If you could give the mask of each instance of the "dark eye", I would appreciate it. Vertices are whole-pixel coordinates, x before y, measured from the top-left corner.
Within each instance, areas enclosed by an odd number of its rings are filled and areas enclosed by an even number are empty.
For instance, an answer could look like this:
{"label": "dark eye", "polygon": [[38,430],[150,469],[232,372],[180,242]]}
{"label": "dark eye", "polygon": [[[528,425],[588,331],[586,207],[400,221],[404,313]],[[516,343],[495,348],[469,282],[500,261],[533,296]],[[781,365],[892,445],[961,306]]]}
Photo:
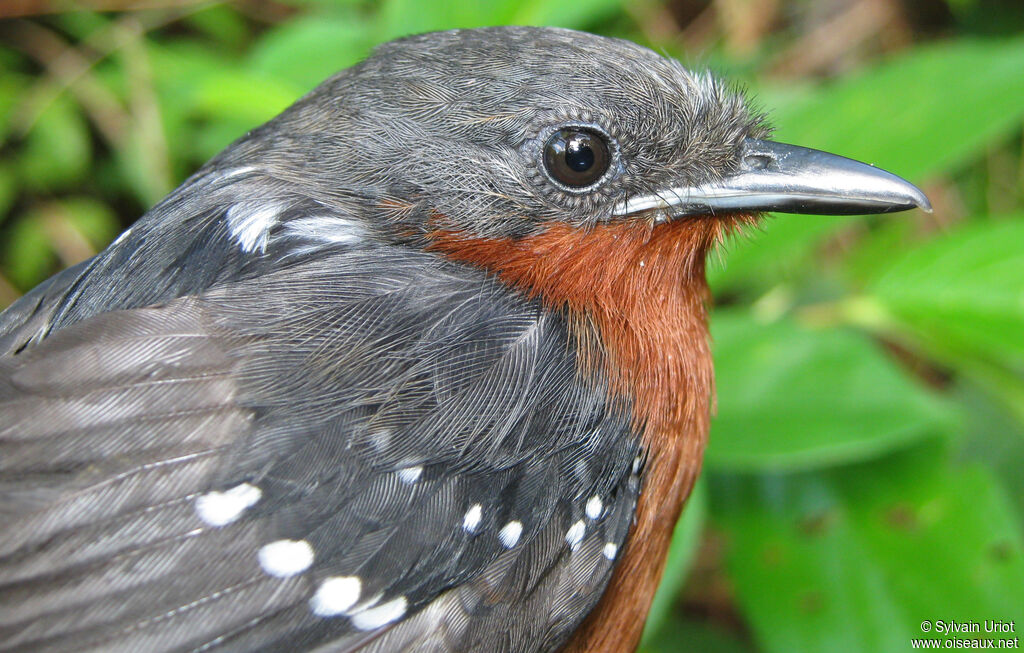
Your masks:
{"label": "dark eye", "polygon": [[556,181],[573,188],[579,188],[589,186],[601,179],[609,167],[611,157],[607,143],[602,135],[582,128],[566,128],[556,132],[547,140],[544,150],[544,162],[548,172]]}

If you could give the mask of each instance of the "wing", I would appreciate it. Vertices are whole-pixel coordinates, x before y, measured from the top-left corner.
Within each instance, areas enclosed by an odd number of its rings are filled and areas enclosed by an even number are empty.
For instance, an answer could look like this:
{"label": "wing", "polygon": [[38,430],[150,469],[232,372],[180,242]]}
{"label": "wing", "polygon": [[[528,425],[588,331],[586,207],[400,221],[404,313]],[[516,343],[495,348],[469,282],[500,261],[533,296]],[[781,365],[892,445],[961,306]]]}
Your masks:
{"label": "wing", "polygon": [[309,195],[309,189],[281,180],[273,170],[245,163],[241,144],[225,151],[148,212],[101,253],[46,280],[0,314],[0,355],[14,353],[45,338],[49,333],[104,312],[145,307],[186,296],[200,294],[214,287],[255,278],[279,268],[281,261],[351,239],[358,226],[351,203],[337,198],[329,208]]}
{"label": "wing", "polygon": [[303,258],[278,270],[159,306],[89,316],[0,361],[0,508],[6,525],[0,535],[0,650],[357,650],[551,650],[562,643],[600,597],[629,526],[637,496],[639,450],[622,413],[606,403],[605,392],[577,371],[574,345],[561,318],[504,290],[480,274],[409,251],[379,246]]}

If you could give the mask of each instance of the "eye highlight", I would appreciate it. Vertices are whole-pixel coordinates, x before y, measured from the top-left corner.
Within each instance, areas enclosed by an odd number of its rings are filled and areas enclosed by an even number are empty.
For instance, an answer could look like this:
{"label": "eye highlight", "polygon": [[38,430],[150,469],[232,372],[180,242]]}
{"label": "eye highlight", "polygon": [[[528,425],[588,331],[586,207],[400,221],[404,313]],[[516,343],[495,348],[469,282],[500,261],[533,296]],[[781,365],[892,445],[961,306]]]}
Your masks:
{"label": "eye highlight", "polygon": [[550,136],[544,146],[544,164],[548,173],[555,181],[574,189],[582,188],[592,185],[602,178],[609,168],[611,157],[608,144],[603,134],[584,128],[571,127],[558,130]]}

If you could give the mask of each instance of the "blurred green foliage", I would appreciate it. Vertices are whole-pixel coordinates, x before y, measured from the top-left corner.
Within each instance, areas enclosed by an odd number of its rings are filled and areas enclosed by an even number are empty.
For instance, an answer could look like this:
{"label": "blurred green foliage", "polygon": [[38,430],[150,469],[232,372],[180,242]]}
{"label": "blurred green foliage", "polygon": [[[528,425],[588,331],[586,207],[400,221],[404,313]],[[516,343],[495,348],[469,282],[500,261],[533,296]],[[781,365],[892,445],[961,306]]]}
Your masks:
{"label": "blurred green foliage", "polygon": [[338,69],[357,62],[379,41],[422,30],[506,23],[561,25],[631,38],[689,62],[709,66],[744,81],[777,126],[776,138],[868,160],[924,185],[937,212],[861,218],[777,217],[717,253],[710,274],[719,308],[713,319],[719,405],[702,480],[679,524],[666,575],[648,626],[648,651],[906,651],[924,619],[1014,619],[1024,628],[1024,174],[1021,133],[1024,116],[1024,10],[1017,2],[864,0],[852,2],[541,0],[499,2],[271,0],[226,4],[179,1],[148,11],[46,13],[50,3],[40,0],[36,14],[0,20],[0,307],[60,268],[92,255],[207,158]]}

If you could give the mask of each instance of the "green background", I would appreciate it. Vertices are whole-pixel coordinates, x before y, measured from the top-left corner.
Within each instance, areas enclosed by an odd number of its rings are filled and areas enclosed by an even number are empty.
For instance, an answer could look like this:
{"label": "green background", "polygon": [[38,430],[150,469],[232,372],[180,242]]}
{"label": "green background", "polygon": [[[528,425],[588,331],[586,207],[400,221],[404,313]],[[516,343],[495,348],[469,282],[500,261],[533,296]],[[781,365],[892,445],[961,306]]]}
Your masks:
{"label": "green background", "polygon": [[62,267],[94,254],[205,160],[248,129],[268,119],[332,72],[360,60],[379,41],[423,30],[505,23],[558,25],[626,37],[743,83],[776,126],[775,138],[859,158],[891,170],[923,186],[936,211],[865,217],[778,216],[714,254],[710,274],[717,306],[713,319],[719,399],[703,476],[681,522],[644,645],[648,651],[908,651],[924,620],[1015,620],[1024,629],[1024,164],[1024,3],[1008,2],[864,0],[850,2],[545,0],[462,4],[432,0],[355,1],[266,0],[229,4],[153,0],[145,11],[126,1],[98,0],[90,6],[28,0],[0,7],[0,307]]}

